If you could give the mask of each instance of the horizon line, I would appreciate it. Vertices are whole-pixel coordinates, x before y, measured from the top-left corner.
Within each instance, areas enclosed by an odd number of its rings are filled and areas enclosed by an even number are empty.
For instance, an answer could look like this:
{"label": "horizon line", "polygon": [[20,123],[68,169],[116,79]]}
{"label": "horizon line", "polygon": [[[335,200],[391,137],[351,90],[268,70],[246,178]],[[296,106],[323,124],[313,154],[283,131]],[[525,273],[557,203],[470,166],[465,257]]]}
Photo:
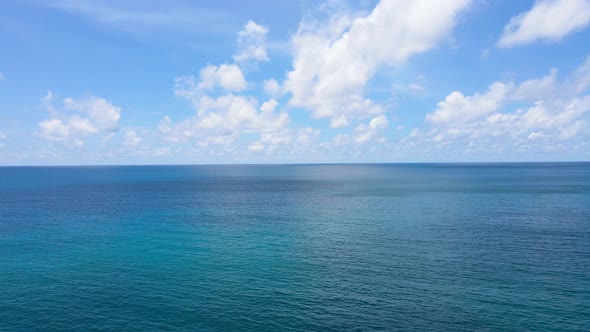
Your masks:
{"label": "horizon line", "polygon": [[459,161],[411,162],[312,162],[290,163],[189,163],[167,164],[57,164],[53,165],[49,164],[33,165],[0,165],[0,168],[17,167],[127,167],[158,166],[285,166],[330,165],[416,165],[420,164],[424,165],[429,164],[435,165],[452,164],[551,164],[559,164],[590,163],[590,160],[565,160],[563,161]]}

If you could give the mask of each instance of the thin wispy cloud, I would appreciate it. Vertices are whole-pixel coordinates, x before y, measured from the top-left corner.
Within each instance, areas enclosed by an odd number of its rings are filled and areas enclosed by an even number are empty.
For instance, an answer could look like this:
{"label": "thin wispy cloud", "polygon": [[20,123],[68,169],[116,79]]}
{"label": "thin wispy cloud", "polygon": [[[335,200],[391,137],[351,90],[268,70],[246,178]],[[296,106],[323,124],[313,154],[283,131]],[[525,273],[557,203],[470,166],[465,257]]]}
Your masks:
{"label": "thin wispy cloud", "polygon": [[110,29],[116,29],[124,32],[143,37],[156,36],[161,37],[165,35],[171,38],[190,35],[199,37],[223,34],[233,34],[239,23],[234,14],[230,11],[217,8],[209,8],[196,5],[188,5],[184,2],[174,1],[158,2],[146,1],[107,1],[85,0],[55,0],[57,1],[39,2],[39,4],[74,15],[91,20]]}

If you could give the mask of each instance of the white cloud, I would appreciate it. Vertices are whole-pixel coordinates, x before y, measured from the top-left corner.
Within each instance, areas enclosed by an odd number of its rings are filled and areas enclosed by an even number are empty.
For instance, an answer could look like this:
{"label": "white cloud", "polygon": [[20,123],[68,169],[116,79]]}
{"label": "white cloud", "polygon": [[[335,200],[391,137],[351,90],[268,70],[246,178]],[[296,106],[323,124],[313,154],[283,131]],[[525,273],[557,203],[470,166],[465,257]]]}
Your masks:
{"label": "white cloud", "polygon": [[[580,77],[573,75],[562,83],[557,82],[557,70],[551,69],[549,73],[544,77],[525,80],[518,84],[511,82],[495,82],[489,87],[487,92],[483,94],[477,93],[471,96],[464,96],[460,91],[455,91],[448,95],[445,100],[438,103],[438,108],[432,113],[426,115],[426,120],[432,123],[440,124],[467,123],[481,119],[490,114],[501,109],[505,105],[514,102],[533,102],[545,100],[552,100],[558,97],[572,97],[571,85],[582,86],[580,79],[573,80],[572,77]],[[579,74],[586,64],[578,68],[575,73]]]}
{"label": "white cloud", "polygon": [[249,151],[255,152],[259,152],[264,150],[265,149],[265,145],[261,142],[260,141],[256,141],[256,142],[251,143],[248,148]]}
{"label": "white cloud", "polygon": [[199,123],[201,127],[208,128],[217,128],[221,127],[227,130],[233,130],[244,129],[242,130],[255,129],[260,130],[281,128],[287,123],[288,119],[287,113],[275,114],[274,109],[278,104],[274,99],[262,105],[260,113],[256,108],[257,103],[255,99],[242,96],[226,95],[217,98],[203,97],[200,102],[201,108],[199,109],[200,117]]}
{"label": "white cloud", "polygon": [[281,149],[285,152],[290,153],[297,152],[295,151],[309,150],[310,146],[317,140],[321,132],[320,130],[308,127],[298,129],[286,128],[276,131],[262,133],[259,140],[252,143],[248,146],[248,150],[252,152],[258,152],[265,151],[269,153],[276,152]]}
{"label": "white cloud", "polygon": [[380,134],[390,125],[387,119],[384,115],[380,115],[370,120],[368,123],[362,123],[355,128],[351,134],[344,134],[336,135],[333,139],[333,145],[338,146],[346,145],[361,146],[367,143],[384,143],[386,139]]}
{"label": "white cloud", "polygon": [[529,140],[535,140],[540,138],[544,138],[546,136],[542,133],[538,132],[532,132],[528,137]]}
{"label": "white cloud", "polygon": [[[279,102],[275,99],[271,99],[259,105],[256,98],[242,95],[234,94],[245,89],[247,85],[241,70],[237,65],[224,64],[220,66],[209,65],[200,71],[200,77],[198,81],[192,76],[178,78],[175,83],[175,95],[190,100],[196,112],[195,115],[175,123],[167,115],[160,123],[158,129],[167,142],[192,142],[204,146],[211,144],[231,146],[245,133],[264,133],[281,130],[287,125],[289,118],[287,112],[275,112]],[[249,21],[242,33],[247,35],[263,33],[267,29]]]}
{"label": "white cloud", "polygon": [[264,102],[260,108],[261,111],[264,112],[268,112],[272,113],[277,106],[279,105],[277,101],[275,99],[271,99],[265,102]]}
{"label": "white cloud", "polygon": [[279,131],[264,133],[261,135],[260,142],[266,145],[273,146],[289,144],[293,141],[293,137],[290,130],[282,130],[284,131]]}
{"label": "white cloud", "polygon": [[283,112],[279,113],[275,112],[278,102],[272,99],[262,104],[259,111],[257,106],[258,102],[255,98],[229,94],[216,97],[212,97],[204,95],[192,100],[197,114],[174,125],[169,117],[164,117],[158,128],[168,141],[181,142],[191,139],[209,144],[221,144],[225,145],[232,144],[242,133],[275,131],[285,127],[289,120],[287,113]]}
{"label": "white cloud", "polygon": [[126,129],[125,132],[125,138],[123,142],[123,145],[130,147],[136,146],[142,142],[144,138],[138,137],[136,130]]}
{"label": "white cloud", "polygon": [[238,92],[245,89],[247,85],[243,74],[240,68],[233,64],[223,64],[219,66],[209,65],[200,70],[198,81],[194,76],[185,76],[176,78],[174,90],[176,96],[182,97],[191,100],[195,106],[198,101],[206,92],[210,92],[215,89],[221,89],[221,91]]}
{"label": "white cloud", "polygon": [[557,88],[556,83],[557,70],[553,69],[548,73],[550,74],[538,79],[532,79],[523,81],[511,94],[511,98],[515,100],[537,100],[545,98],[551,96],[555,93]]}
{"label": "white cloud", "polygon": [[384,0],[379,3],[370,14],[351,20],[344,16],[335,15],[329,20],[329,24],[321,26],[314,22],[306,22],[301,25],[298,32],[292,39],[295,55],[293,66],[284,84],[285,90],[292,94],[290,105],[307,108],[315,118],[330,118],[332,127],[346,126],[353,120],[364,118],[381,113],[383,109],[372,100],[364,96],[365,84],[373,77],[378,67],[384,64],[400,64],[413,55],[432,49],[449,35],[455,23],[457,14],[469,4],[469,0],[441,1],[419,0],[421,1]]}
{"label": "white cloud", "polygon": [[496,82],[489,87],[488,91],[484,94],[477,93],[472,96],[464,96],[460,91],[455,91],[446,97],[445,100],[438,103],[438,107],[434,113],[427,114],[426,118],[429,122],[443,124],[451,124],[459,122],[468,122],[480,118],[485,115],[497,110],[504,99],[509,87],[505,83]]}
{"label": "white cloud", "polygon": [[[521,153],[529,151],[545,152],[569,149],[563,142],[573,142],[582,143],[590,138],[586,132],[590,111],[590,95],[581,96],[573,95],[571,87],[580,81],[580,73],[585,70],[586,62],[561,82],[557,82],[555,69],[546,76],[538,79],[525,80],[519,84],[497,82],[491,85],[487,92],[482,94],[478,93],[468,96],[456,91],[447,96],[444,101],[438,102],[438,108],[432,113],[426,115],[426,120],[432,125],[429,131],[416,130],[408,137],[402,140],[402,145],[409,146],[410,142],[422,142],[433,148],[441,149],[453,146],[466,148],[465,152],[500,152],[504,150],[515,150]],[[523,103],[530,103],[528,107],[519,107]]]}
{"label": "white cloud", "polygon": [[70,130],[69,126],[63,123],[62,120],[56,119],[52,119],[44,121],[39,123],[39,127],[41,130],[41,135],[45,138],[51,140],[56,140],[60,141],[69,138]]}
{"label": "white cloud", "polygon": [[102,98],[92,97],[81,99],[65,98],[63,101],[63,109],[58,111],[52,106],[53,95],[50,91],[42,100],[52,118],[42,121],[38,124],[40,131],[40,135],[45,139],[57,141],[68,141],[80,146],[84,143],[82,139],[86,136],[99,133],[111,133],[117,130],[121,109]]}
{"label": "white cloud", "polygon": [[263,83],[263,89],[266,94],[272,97],[276,97],[280,96],[281,92],[281,87],[280,85],[275,79],[271,78],[272,79],[264,80]]}
{"label": "white cloud", "polygon": [[50,91],[48,91],[48,92],[45,96],[41,98],[41,101],[43,106],[51,116],[56,116],[56,112],[54,107],[52,103],[54,98],[53,93]]}
{"label": "white cloud", "polygon": [[50,91],[48,91],[48,92],[45,96],[41,98],[42,103],[46,106],[50,104],[53,100],[54,97],[52,92]]}
{"label": "white cloud", "polygon": [[5,77],[3,73],[1,71],[0,73],[0,81],[5,80]]}
{"label": "white cloud", "polygon": [[[64,105],[67,110],[73,110],[86,115],[88,119],[76,119],[76,122],[83,121],[89,122],[90,126],[97,128],[93,132],[98,130],[105,131],[111,131],[117,129],[118,122],[120,118],[121,109],[113,105],[109,102],[101,98],[92,97],[84,99],[76,99],[68,98],[64,99]],[[81,126],[85,128],[89,128],[85,125]]]}
{"label": "white cloud", "polygon": [[575,31],[579,30],[587,26],[590,22],[590,0],[542,0],[536,2],[530,10],[513,17],[505,27],[502,35],[497,44],[500,47],[509,47],[531,43],[542,40],[549,41],[556,41]]}
{"label": "white cloud", "polygon": [[528,109],[525,113],[517,112],[517,114],[521,115],[522,124],[527,128],[550,129],[555,129],[560,131],[565,128],[569,128],[573,124],[577,122],[583,114],[590,110],[590,96],[586,96],[582,98],[575,98],[566,102],[559,101],[549,102],[539,101],[532,107]]}
{"label": "white cloud", "polygon": [[266,37],[269,31],[267,27],[258,24],[251,20],[249,20],[242,30],[238,34],[238,52],[233,57],[236,62],[256,61],[260,62],[269,60],[267,55],[265,43],[266,43]]}
{"label": "white cloud", "polygon": [[388,122],[387,118],[383,115],[376,117],[371,120],[368,125],[361,125],[355,129],[355,141],[358,143],[364,143],[369,141],[379,134],[383,130],[388,127]]}
{"label": "white cloud", "polygon": [[317,140],[321,132],[319,129],[315,129],[310,127],[306,127],[298,130],[295,138],[296,142],[301,143],[299,144],[307,145],[312,143]]}
{"label": "white cloud", "polygon": [[93,124],[92,124],[88,118],[84,118],[78,115],[75,115],[71,117],[69,121],[69,125],[73,131],[75,131],[86,134],[92,134],[98,132],[99,129]]}
{"label": "white cloud", "polygon": [[196,84],[194,77],[190,76],[177,79],[177,84],[187,84],[187,89],[190,90],[210,90],[214,88],[219,87],[228,91],[237,92],[246,88],[246,82],[243,74],[241,70],[238,66],[231,64],[223,64],[219,66],[209,65],[201,70],[199,75],[200,81]]}

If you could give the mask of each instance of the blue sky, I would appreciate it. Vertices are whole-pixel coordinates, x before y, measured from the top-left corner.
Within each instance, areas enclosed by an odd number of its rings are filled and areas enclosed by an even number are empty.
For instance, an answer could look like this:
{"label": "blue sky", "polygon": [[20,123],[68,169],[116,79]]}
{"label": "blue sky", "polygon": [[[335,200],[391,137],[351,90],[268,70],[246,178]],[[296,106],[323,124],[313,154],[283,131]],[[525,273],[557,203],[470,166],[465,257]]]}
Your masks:
{"label": "blue sky", "polygon": [[373,1],[180,1],[10,0],[0,2],[0,165],[123,164],[234,163],[525,161],[589,160],[590,154],[590,0],[510,1],[461,0]]}

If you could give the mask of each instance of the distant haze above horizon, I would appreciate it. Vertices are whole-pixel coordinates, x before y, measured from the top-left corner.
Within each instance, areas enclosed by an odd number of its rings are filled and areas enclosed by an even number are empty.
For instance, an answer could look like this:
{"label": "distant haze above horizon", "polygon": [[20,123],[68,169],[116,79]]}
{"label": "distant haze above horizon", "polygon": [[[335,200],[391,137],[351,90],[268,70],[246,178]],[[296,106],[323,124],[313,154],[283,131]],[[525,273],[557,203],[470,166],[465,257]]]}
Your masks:
{"label": "distant haze above horizon", "polygon": [[471,0],[254,1],[168,1],[164,2],[71,0],[9,0],[0,2],[0,165],[283,163],[448,162],[590,160],[590,0],[491,1]]}

